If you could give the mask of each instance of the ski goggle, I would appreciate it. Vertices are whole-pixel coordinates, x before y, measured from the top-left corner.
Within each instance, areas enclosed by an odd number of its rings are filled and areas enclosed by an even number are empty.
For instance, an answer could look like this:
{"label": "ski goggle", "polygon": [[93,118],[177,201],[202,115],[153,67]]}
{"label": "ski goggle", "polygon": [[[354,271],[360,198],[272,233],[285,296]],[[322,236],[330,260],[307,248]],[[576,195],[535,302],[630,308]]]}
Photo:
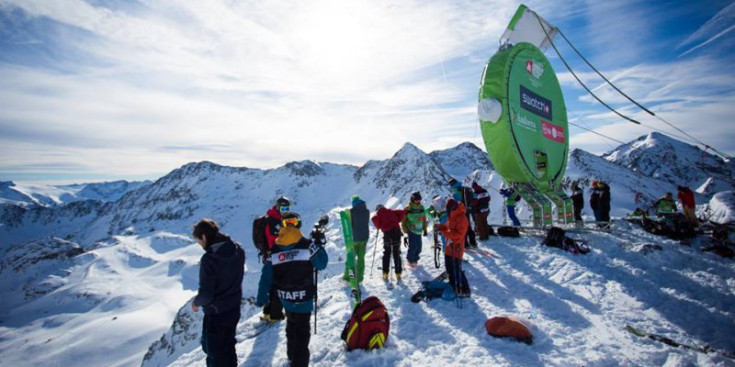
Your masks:
{"label": "ski goggle", "polygon": [[281,213],[289,212],[290,210],[290,206],[281,206],[278,208]]}
{"label": "ski goggle", "polygon": [[282,222],[283,227],[289,227],[287,226],[297,227],[299,223],[299,219],[297,218],[286,218],[288,219],[283,219]]}

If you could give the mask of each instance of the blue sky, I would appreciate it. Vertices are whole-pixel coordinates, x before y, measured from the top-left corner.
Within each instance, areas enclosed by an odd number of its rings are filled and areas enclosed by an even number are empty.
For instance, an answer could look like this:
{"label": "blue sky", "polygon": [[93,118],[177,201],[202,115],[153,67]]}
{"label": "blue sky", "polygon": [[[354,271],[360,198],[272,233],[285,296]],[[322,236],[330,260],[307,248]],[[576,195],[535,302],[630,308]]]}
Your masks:
{"label": "blue sky", "polygon": [[[359,165],[370,159],[386,159],[408,141],[427,151],[447,148],[468,140],[483,147],[476,116],[476,98],[480,75],[519,2],[495,1],[244,1],[0,0],[0,180],[54,183],[156,178],[190,161],[208,160],[225,165],[271,168],[293,160],[309,159]],[[559,28],[592,63],[625,92],[692,136],[730,155],[735,154],[733,118],[735,107],[735,4],[731,1],[530,1],[525,4]],[[546,53],[561,81],[571,122],[624,142],[657,129],[682,135],[639,110],[611,90],[557,37],[555,42],[581,78],[612,106],[644,123],[641,127],[620,119],[599,105],[575,82],[550,48]],[[570,145],[600,154],[620,144],[572,126]]]}

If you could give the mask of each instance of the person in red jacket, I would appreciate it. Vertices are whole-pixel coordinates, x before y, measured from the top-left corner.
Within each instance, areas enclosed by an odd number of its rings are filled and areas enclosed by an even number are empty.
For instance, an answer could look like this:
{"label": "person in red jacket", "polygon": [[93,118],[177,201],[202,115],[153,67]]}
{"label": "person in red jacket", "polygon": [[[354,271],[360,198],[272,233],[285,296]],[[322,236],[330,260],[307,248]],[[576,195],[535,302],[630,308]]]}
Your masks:
{"label": "person in red jacket", "polygon": [[383,276],[383,280],[387,281],[389,277],[390,259],[392,254],[394,262],[394,270],[397,282],[401,282],[402,267],[400,245],[402,233],[401,234],[400,223],[405,217],[405,211],[401,210],[391,210],[380,204],[376,206],[376,213],[371,219],[374,226],[384,233],[383,238],[384,248],[382,262]]}
{"label": "person in red jacket", "polygon": [[698,224],[698,222],[695,211],[695,200],[693,191],[689,187],[678,186],[678,190],[677,197],[680,202],[682,206],[683,211],[687,219],[692,223],[696,225]]}
{"label": "person in red jacket", "polygon": [[465,214],[466,210],[463,204],[453,199],[447,201],[446,208],[449,213],[449,220],[444,224],[439,224],[435,227],[447,238],[447,243],[445,249],[445,268],[448,275],[449,281],[458,297],[469,297],[471,293],[467,279],[464,272],[461,268],[463,255],[464,255],[466,235],[469,227],[469,222]]}

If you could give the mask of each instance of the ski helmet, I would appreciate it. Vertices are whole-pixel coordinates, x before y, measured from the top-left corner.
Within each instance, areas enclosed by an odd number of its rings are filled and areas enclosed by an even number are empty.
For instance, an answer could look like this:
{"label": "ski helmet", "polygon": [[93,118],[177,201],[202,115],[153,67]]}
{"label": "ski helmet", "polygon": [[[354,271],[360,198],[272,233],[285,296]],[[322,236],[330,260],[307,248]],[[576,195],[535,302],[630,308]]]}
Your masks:
{"label": "ski helmet", "polygon": [[446,206],[447,211],[451,212],[452,211],[456,210],[458,206],[459,205],[457,201],[453,199],[451,199],[447,201]]}
{"label": "ski helmet", "polygon": [[450,186],[454,186],[457,182],[457,180],[455,178],[451,177],[450,178],[448,182]]}
{"label": "ski helmet", "polygon": [[412,201],[421,201],[422,199],[421,195],[419,191],[415,191],[417,192],[412,193],[410,199]]}
{"label": "ski helmet", "polygon": [[375,210],[376,212],[380,210],[380,209],[385,207],[384,206],[383,204],[377,204],[375,208]]}
{"label": "ski helmet", "polygon": [[282,196],[275,200],[275,205],[277,209],[282,212],[286,212],[289,211],[291,204],[290,200],[286,197]]}
{"label": "ski helmet", "polygon": [[296,213],[292,212],[287,212],[283,214],[282,219],[282,223],[283,227],[287,227],[290,226],[298,228],[301,228],[301,220],[300,216]]}

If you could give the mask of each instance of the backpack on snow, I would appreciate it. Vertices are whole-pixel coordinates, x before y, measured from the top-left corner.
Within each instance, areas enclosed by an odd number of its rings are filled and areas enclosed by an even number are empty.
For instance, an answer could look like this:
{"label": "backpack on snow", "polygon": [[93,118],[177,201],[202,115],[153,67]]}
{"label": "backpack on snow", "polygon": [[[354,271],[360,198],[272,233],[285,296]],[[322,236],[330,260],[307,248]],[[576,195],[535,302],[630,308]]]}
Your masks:
{"label": "backpack on snow", "polygon": [[386,343],[389,335],[390,323],[390,318],[384,305],[376,296],[370,296],[356,306],[350,318],[346,323],[341,335],[341,339],[345,341],[348,351],[359,349],[369,350],[373,349],[382,348]]}
{"label": "backpack on snow", "polygon": [[520,237],[520,234],[518,228],[510,226],[502,226],[497,229],[497,235],[503,237]]}
{"label": "backpack on snow", "polygon": [[548,230],[547,235],[542,244],[547,246],[559,248],[563,248],[564,239],[566,238],[565,231],[558,227],[552,227]]}
{"label": "backpack on snow", "polygon": [[254,246],[258,250],[259,254],[265,254],[269,249],[266,235],[268,220],[266,215],[257,217],[253,222],[252,227],[252,237]]}
{"label": "backpack on snow", "polygon": [[553,227],[549,229],[546,237],[542,243],[542,245],[559,248],[575,254],[587,254],[590,250],[589,246],[584,242],[578,242],[571,238],[567,237],[565,231],[558,227]]}

